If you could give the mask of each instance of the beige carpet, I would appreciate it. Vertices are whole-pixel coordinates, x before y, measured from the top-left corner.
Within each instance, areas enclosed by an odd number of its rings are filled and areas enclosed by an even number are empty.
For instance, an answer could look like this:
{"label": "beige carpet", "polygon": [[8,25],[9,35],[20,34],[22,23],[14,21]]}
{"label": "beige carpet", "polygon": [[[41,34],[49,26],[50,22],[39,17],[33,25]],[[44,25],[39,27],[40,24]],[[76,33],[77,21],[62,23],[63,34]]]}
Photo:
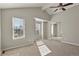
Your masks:
{"label": "beige carpet", "polygon": [[[55,40],[43,40],[44,43],[52,52],[46,55],[49,56],[79,56],[79,47],[77,46],[75,46],[63,43],[60,42]],[[16,56],[14,55],[19,56],[17,55],[22,56],[40,56],[41,55],[39,50],[35,42],[33,45],[32,43],[32,45],[19,48],[8,50],[5,52],[6,53],[2,55],[5,56],[9,56],[13,55]]]}
{"label": "beige carpet", "polygon": [[44,40],[43,42],[49,47],[52,52],[53,53],[48,54],[48,56],[79,56],[79,47],[78,46],[74,46],[69,44],[61,43],[60,41],[52,40]]}

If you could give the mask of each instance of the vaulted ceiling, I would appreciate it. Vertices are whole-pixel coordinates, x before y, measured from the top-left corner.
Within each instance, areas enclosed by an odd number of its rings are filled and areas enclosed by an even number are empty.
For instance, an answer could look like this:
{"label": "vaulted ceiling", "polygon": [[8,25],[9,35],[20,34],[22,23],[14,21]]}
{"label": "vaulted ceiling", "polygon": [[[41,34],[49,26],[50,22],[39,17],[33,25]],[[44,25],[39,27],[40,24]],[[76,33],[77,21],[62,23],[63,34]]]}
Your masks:
{"label": "vaulted ceiling", "polygon": [[[42,10],[45,11],[50,15],[60,12],[62,11],[60,10],[59,10],[56,12],[53,11],[57,8],[48,8],[51,6],[58,6],[59,3],[0,3],[0,9],[11,8],[19,8],[32,7],[41,7]],[[78,3],[74,3],[73,5],[65,7],[67,9],[72,7],[76,5],[79,5]],[[64,4],[66,4],[65,2]]]}
{"label": "vaulted ceiling", "polygon": [[0,3],[0,9],[11,8],[17,8],[30,7],[41,7],[45,5],[46,5],[48,4],[40,3]]}
{"label": "vaulted ceiling", "polygon": [[[57,8],[49,8],[51,7],[55,7],[59,5],[59,3],[51,3],[53,4],[48,4],[43,6],[42,9],[43,10],[44,10],[50,15],[55,14],[60,12],[64,12],[62,11],[64,10],[58,9],[58,11],[54,12]],[[66,10],[73,7],[77,5],[79,5],[79,3],[74,3],[71,5],[63,7],[66,9]],[[64,3],[62,4],[66,4],[68,3]]]}

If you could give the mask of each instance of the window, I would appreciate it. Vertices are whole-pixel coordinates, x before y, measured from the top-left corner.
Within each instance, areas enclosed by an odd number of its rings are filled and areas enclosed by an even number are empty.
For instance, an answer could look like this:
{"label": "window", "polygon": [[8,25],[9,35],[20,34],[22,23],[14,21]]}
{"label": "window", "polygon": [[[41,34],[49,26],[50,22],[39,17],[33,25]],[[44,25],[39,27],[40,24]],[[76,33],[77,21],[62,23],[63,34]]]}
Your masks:
{"label": "window", "polygon": [[53,30],[54,32],[53,28],[53,24],[51,24],[51,36],[53,36]]}
{"label": "window", "polygon": [[56,23],[52,23],[54,24],[50,24],[50,32],[51,36],[56,37],[57,37],[58,33],[58,29],[56,28],[58,28],[58,24]]}
{"label": "window", "polygon": [[13,39],[18,39],[26,37],[25,36],[25,26],[24,19],[17,17],[13,17],[12,20],[13,32]]}
{"label": "window", "polygon": [[40,35],[40,23],[36,23],[36,28],[35,26],[36,30],[35,28],[37,35]]}

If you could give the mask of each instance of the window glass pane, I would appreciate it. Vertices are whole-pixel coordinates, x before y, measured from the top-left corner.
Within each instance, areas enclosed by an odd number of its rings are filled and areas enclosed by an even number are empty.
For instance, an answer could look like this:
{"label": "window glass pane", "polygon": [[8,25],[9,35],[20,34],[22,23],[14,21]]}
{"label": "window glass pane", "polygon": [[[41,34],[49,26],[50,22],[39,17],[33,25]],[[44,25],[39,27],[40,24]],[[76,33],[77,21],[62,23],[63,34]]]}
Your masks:
{"label": "window glass pane", "polygon": [[13,39],[22,38],[25,36],[24,31],[25,31],[24,28],[25,28],[24,25],[24,19],[15,17],[13,17]]}

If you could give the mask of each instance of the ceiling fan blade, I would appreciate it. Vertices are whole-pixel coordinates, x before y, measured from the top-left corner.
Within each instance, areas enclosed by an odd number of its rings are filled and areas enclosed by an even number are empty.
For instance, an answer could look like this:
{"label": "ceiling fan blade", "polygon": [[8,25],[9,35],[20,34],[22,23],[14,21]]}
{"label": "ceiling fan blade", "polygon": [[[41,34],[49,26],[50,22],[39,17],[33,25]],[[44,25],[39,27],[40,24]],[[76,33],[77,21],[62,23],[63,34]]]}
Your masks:
{"label": "ceiling fan blade", "polygon": [[61,9],[64,11],[67,9],[63,8]]}
{"label": "ceiling fan blade", "polygon": [[72,4],[74,3],[69,3],[64,5],[63,6],[73,5]]}
{"label": "ceiling fan blade", "polygon": [[60,3],[59,2],[59,6],[62,6],[64,4]]}
{"label": "ceiling fan blade", "polygon": [[49,8],[57,8],[63,6],[63,3],[59,3],[59,5],[57,6],[52,6]]}
{"label": "ceiling fan blade", "polygon": [[55,12],[59,9],[57,9],[53,12]]}

